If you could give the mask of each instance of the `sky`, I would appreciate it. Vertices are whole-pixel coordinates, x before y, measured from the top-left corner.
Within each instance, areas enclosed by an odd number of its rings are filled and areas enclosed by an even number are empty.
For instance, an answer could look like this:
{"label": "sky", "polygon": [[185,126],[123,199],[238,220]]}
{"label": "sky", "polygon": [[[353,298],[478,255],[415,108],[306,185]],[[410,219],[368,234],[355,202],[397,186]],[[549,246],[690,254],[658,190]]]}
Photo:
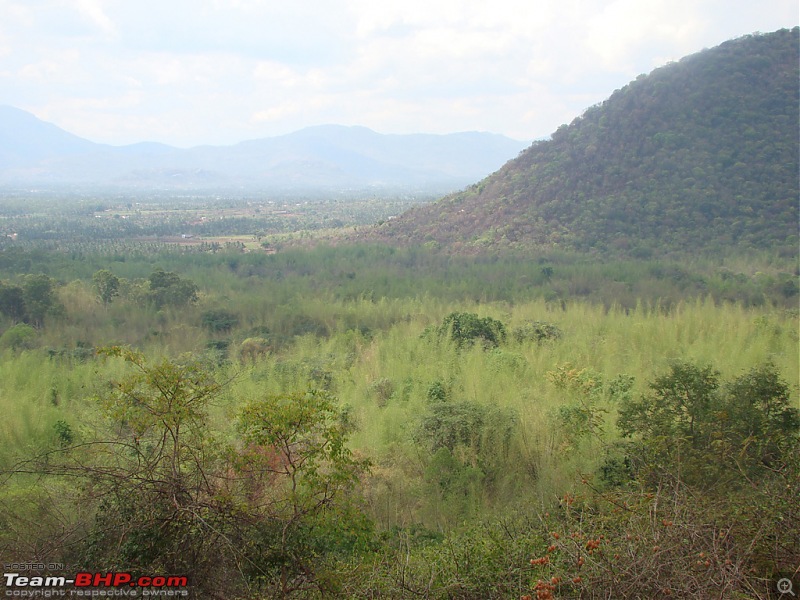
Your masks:
{"label": "sky", "polygon": [[800,22],[798,0],[249,0],[0,0],[0,104],[15,106],[91,141],[120,145],[151,140],[181,147],[233,144],[244,140],[276,136],[319,124],[362,125],[382,133],[447,133],[463,131],[488,131],[527,141],[544,137],[645,72],[740,35],[794,27]]}

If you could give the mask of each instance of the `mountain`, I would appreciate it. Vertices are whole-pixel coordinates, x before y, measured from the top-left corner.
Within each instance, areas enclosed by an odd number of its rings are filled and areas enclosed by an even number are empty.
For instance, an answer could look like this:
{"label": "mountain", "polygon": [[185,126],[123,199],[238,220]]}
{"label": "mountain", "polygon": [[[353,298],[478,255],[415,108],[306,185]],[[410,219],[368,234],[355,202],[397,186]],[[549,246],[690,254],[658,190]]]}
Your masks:
{"label": "mountain", "polygon": [[578,251],[646,256],[669,251],[724,251],[729,248],[780,248],[793,254],[797,252],[800,101],[798,92],[800,49],[798,28],[739,38],[672,63],[641,76],[551,135],[551,139],[536,142],[498,171],[465,190],[409,212],[385,224],[371,234],[391,243],[436,243],[453,249],[562,247]]}
{"label": "mountain", "polygon": [[41,121],[29,113],[10,106],[0,106],[0,169],[14,167],[33,166],[55,158],[73,156],[95,151],[100,146],[62,130],[54,125]]}
{"label": "mountain", "polygon": [[0,106],[0,185],[49,185],[70,184],[143,188],[215,188],[325,191],[379,186],[425,188],[444,193],[467,185],[495,170],[525,147],[525,143],[489,133],[461,133],[446,135],[382,135],[366,128],[331,125],[312,127],[284,136],[246,141],[232,146],[205,146],[183,149],[148,142],[126,146],[102,145],[77,137],[16,108]]}

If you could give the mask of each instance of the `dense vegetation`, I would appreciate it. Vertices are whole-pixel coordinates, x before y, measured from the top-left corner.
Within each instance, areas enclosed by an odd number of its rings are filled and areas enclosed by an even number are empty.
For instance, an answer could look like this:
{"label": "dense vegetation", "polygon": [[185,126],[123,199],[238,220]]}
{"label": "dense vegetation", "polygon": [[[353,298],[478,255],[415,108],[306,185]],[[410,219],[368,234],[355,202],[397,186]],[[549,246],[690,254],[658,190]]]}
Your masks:
{"label": "dense vegetation", "polygon": [[784,259],[679,264],[621,261],[602,264],[564,253],[463,259],[427,250],[364,246],[286,250],[275,254],[151,245],[125,254],[120,239],[90,251],[7,248],[0,256],[0,400],[4,413],[0,493],[0,553],[6,562],[38,559],[90,569],[189,574],[194,592],[206,598],[326,597],[537,598],[765,596],[776,574],[792,569],[798,558],[798,330],[796,281]]}
{"label": "dense vegetation", "polygon": [[[0,206],[0,529],[0,559],[5,563],[64,564],[75,570],[188,576],[194,597],[252,600],[271,598],[419,598],[478,600],[508,598],[769,598],[779,577],[795,577],[800,558],[800,352],[797,247],[797,29],[737,40],[641,78],[462,196],[431,206],[462,220],[447,235],[427,210],[393,221],[394,210],[418,199],[340,198],[331,204],[258,198],[138,198],[9,194]],[[387,218],[379,228],[401,233],[421,214],[431,222],[417,245],[340,244],[358,225]],[[457,253],[436,243],[461,239],[465,231],[476,237],[460,248],[507,246],[503,252]],[[488,232],[478,227],[486,209],[505,223]]]}
{"label": "dense vegetation", "polygon": [[733,249],[779,248],[793,256],[797,250],[798,194],[798,153],[800,28],[733,40],[643,75],[553,134],[550,140],[537,142],[496,173],[468,189],[429,206],[418,208],[379,229],[378,236],[395,243],[439,243],[455,249],[557,247],[600,253],[643,257],[700,251],[721,253]]}

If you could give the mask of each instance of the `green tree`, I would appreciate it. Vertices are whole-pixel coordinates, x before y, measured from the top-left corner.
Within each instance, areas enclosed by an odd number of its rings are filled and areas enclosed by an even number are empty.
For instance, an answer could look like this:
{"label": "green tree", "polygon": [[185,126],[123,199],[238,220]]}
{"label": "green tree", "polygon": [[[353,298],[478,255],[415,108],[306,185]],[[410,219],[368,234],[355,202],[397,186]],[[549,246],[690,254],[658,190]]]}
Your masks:
{"label": "green tree", "polygon": [[274,593],[286,597],[289,593],[301,590],[314,578],[316,555],[321,551],[320,542],[330,535],[331,528],[346,530],[351,520],[346,512],[334,512],[337,517],[325,527],[319,526],[354,487],[360,476],[370,465],[367,460],[357,458],[347,446],[350,424],[338,407],[333,397],[325,392],[312,390],[281,395],[273,395],[245,404],[239,419],[239,430],[246,444],[240,469],[245,476],[247,495],[257,499],[257,521],[269,525],[257,528],[259,537],[253,542],[264,550],[258,561],[267,566]]}
{"label": "green tree", "polygon": [[0,347],[4,347],[11,348],[16,350],[21,349],[28,349],[34,347],[37,334],[35,329],[29,325],[22,323],[18,323],[5,331],[0,337]]}
{"label": "green tree", "polygon": [[239,324],[239,319],[236,314],[224,309],[211,309],[202,313],[201,318],[202,325],[210,331],[214,333],[222,333],[227,332]]}
{"label": "green tree", "polygon": [[198,289],[194,282],[182,278],[177,274],[173,272],[169,272],[159,268],[152,272],[149,278],[149,296],[154,305],[159,309],[166,306],[181,307],[196,302]]}
{"label": "green tree", "polygon": [[27,313],[29,320],[34,326],[39,327],[44,324],[45,315],[56,313],[62,308],[56,296],[56,284],[55,280],[48,276],[43,274],[28,275],[24,278],[22,287],[26,313]]}
{"label": "green tree", "polygon": [[206,426],[208,403],[220,393],[221,385],[208,375],[203,366],[192,360],[177,362],[165,358],[151,364],[139,353],[120,347],[101,349],[101,354],[124,359],[131,369],[123,378],[110,382],[109,390],[97,399],[115,433],[102,436],[98,443],[72,451],[65,466],[93,481],[94,493],[99,495],[100,504],[86,559],[102,564],[124,564],[134,569],[165,568],[170,571],[191,574],[201,588],[213,578],[215,547],[226,542],[226,505],[220,495],[224,461],[221,449]]}
{"label": "green tree", "polygon": [[732,450],[731,456],[736,457],[739,466],[753,471],[753,466],[775,468],[782,467],[786,457],[797,451],[798,437],[800,433],[800,411],[790,404],[789,387],[780,377],[774,365],[767,364],[752,369],[747,373],[735,379],[725,387],[726,399],[725,405],[719,416]]}
{"label": "green tree", "polygon": [[788,388],[771,364],[758,367],[722,386],[718,373],[709,366],[702,367],[689,363],[677,363],[672,366],[670,373],[657,377],[650,386],[653,392],[638,399],[624,398],[620,404],[618,424],[622,435],[636,440],[629,449],[628,458],[644,471],[661,471],[701,487],[725,481],[757,478],[782,469],[797,451],[800,428],[800,412],[790,405]]}
{"label": "green tree", "polygon": [[92,278],[94,288],[98,295],[104,306],[106,306],[112,302],[113,298],[119,294],[120,280],[110,271],[106,269],[96,271]]}
{"label": "green tree", "polygon": [[0,313],[6,316],[14,322],[24,321],[26,317],[24,294],[23,289],[19,286],[4,282],[0,282]]}
{"label": "green tree", "polygon": [[505,340],[506,336],[505,326],[502,322],[490,317],[480,318],[476,313],[454,312],[446,316],[438,330],[440,335],[448,335],[459,348],[479,341],[487,347],[496,347]]}

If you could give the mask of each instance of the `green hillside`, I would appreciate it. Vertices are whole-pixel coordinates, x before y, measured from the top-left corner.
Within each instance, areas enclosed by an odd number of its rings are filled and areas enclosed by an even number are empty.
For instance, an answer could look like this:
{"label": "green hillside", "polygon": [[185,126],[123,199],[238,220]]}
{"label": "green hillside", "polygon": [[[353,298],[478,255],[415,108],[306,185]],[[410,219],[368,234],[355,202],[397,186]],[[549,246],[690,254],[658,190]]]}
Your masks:
{"label": "green hillside", "polygon": [[799,28],[766,34],[750,35],[688,57],[641,76],[554,133],[549,140],[536,142],[497,172],[464,191],[407,213],[380,228],[380,235],[389,242],[440,243],[457,251],[483,247],[508,248],[562,247],[581,251],[646,256],[668,252],[727,252],[730,248],[779,250],[790,256],[796,252],[798,214]]}

